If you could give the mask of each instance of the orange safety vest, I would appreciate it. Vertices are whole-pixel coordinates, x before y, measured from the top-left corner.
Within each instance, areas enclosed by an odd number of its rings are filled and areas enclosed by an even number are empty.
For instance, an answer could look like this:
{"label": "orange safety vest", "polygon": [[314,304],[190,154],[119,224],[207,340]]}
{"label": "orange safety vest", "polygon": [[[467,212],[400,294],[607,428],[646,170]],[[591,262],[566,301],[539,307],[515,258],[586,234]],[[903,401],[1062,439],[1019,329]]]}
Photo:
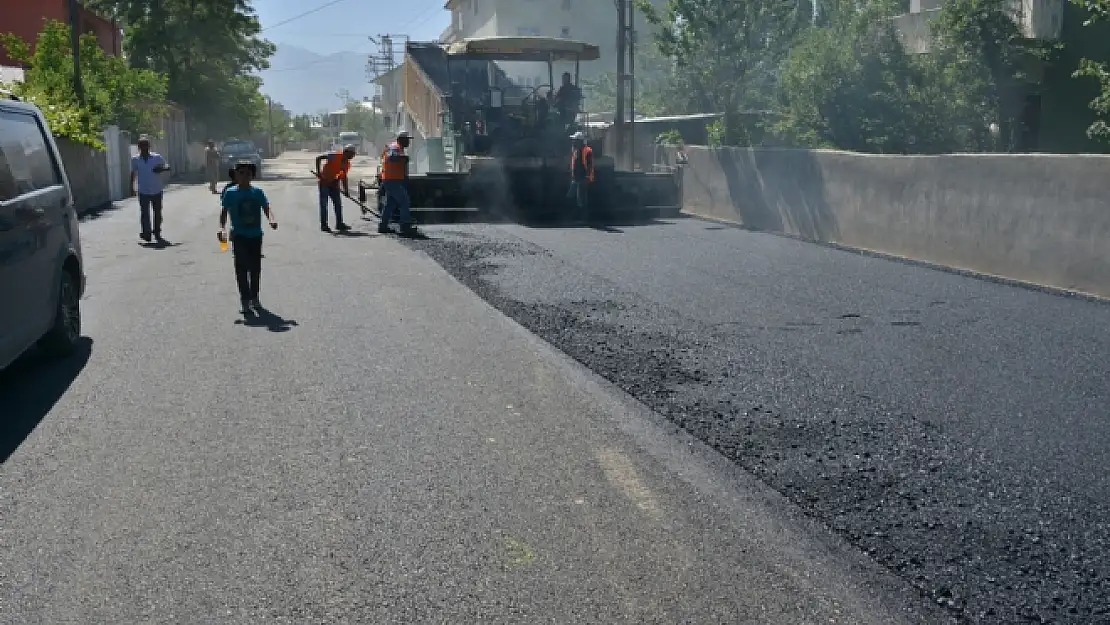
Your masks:
{"label": "orange safety vest", "polygon": [[403,159],[398,161],[389,161],[390,152],[396,152],[404,157],[404,149],[398,142],[392,142],[383,152],[381,158],[381,170],[380,179],[384,181],[402,181],[406,179],[406,174],[407,170],[406,163]]}
{"label": "orange safety vest", "polygon": [[329,185],[343,178],[345,178],[351,167],[351,162],[345,158],[342,152],[336,152],[326,161],[321,169],[320,176],[320,184]]}
{"label": "orange safety vest", "polygon": [[579,150],[572,151],[571,162],[571,167],[572,177],[576,177],[577,172],[584,171],[586,180],[591,183],[595,181],[595,174],[593,162],[593,152],[591,147],[585,145],[580,152],[581,156],[579,164]]}

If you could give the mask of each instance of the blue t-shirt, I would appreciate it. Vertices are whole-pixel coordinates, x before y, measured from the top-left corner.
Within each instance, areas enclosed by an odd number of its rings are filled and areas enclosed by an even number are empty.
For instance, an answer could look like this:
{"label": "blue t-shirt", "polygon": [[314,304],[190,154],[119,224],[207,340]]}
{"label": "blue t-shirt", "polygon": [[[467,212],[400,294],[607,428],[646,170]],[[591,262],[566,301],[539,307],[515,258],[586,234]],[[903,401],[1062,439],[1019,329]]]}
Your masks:
{"label": "blue t-shirt", "polygon": [[222,207],[227,210],[231,223],[231,230],[234,235],[254,238],[263,236],[263,208],[269,206],[268,199],[262,190],[256,186],[245,189],[236,186],[224,190],[222,197]]}

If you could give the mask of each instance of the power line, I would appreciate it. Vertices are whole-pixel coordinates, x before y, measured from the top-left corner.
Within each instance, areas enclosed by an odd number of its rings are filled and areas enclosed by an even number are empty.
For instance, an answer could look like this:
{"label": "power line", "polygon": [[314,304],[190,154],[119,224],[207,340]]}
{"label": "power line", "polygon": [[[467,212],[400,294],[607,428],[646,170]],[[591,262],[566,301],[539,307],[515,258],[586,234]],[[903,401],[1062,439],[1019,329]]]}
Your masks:
{"label": "power line", "polygon": [[432,0],[431,4],[429,4],[424,12],[418,12],[407,22],[401,26],[400,30],[405,30],[411,25],[421,26],[429,21],[439,12],[443,10],[441,0]]}
{"label": "power line", "polygon": [[346,0],[332,0],[321,5],[297,15],[263,28],[260,32],[264,32],[300,19],[345,1]]}

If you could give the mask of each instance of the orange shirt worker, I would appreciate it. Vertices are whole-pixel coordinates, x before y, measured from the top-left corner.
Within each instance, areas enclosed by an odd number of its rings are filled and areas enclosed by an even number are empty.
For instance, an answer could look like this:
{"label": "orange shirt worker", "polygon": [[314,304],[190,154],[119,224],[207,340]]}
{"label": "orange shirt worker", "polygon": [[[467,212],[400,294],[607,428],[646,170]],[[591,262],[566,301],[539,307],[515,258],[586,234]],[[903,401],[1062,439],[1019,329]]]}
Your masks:
{"label": "orange shirt worker", "polygon": [[351,227],[343,222],[340,186],[343,193],[349,196],[349,187],[348,174],[351,168],[351,161],[357,153],[355,146],[347,144],[342,152],[338,152],[320,155],[316,159],[316,169],[319,181],[319,205],[320,227],[322,232],[331,232],[328,223],[327,207],[329,199],[334,206],[336,229],[341,232],[349,231]]}

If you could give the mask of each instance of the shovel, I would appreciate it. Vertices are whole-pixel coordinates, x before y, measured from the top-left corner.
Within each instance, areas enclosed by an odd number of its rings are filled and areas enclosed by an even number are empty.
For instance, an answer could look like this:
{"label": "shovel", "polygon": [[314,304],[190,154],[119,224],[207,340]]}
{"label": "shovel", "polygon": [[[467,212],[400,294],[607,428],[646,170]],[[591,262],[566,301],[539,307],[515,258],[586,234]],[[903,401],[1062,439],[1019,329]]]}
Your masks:
{"label": "shovel", "polygon": [[[379,218],[381,217],[380,212],[371,208],[366,204],[353,197],[347,193],[341,191],[342,195],[359,206],[363,214],[371,214]],[[309,171],[319,179],[319,173],[311,170]]]}

